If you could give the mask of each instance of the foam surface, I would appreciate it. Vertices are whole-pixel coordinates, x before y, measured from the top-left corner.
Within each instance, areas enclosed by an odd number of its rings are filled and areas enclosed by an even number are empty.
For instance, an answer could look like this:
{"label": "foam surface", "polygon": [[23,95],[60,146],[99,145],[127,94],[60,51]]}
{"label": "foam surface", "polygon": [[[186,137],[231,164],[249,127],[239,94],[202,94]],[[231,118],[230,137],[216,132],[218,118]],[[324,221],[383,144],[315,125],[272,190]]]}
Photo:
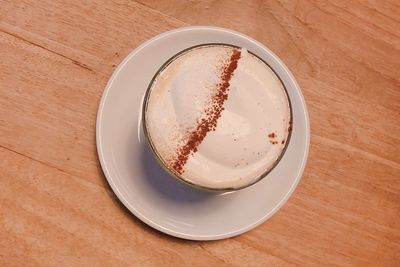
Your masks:
{"label": "foam surface", "polygon": [[[262,61],[242,48],[241,58],[231,80],[227,99],[224,104],[224,110],[218,121],[216,130],[208,133],[196,152],[190,155],[184,167],[184,172],[179,176],[192,183],[211,188],[238,188],[253,182],[271,168],[281,154],[287,140],[290,120],[290,112],[289,103],[282,84],[273,71]],[[204,116],[204,111],[208,104],[220,81],[220,73],[222,66],[230,59],[233,47],[220,45],[196,47],[181,54],[162,70],[153,82],[147,103],[146,118],[146,126],[149,136],[158,155],[167,166],[176,157],[178,148],[183,145],[188,132],[193,130],[197,125],[198,119]]]}

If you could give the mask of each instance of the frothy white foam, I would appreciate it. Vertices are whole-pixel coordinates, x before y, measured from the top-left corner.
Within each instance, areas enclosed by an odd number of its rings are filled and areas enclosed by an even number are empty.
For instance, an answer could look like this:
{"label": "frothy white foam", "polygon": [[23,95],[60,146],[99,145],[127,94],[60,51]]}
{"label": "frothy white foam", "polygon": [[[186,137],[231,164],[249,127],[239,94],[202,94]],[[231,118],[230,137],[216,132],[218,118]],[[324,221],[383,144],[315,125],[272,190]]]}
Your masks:
{"label": "frothy white foam", "polygon": [[[191,154],[184,166],[184,172],[179,176],[192,183],[214,189],[242,187],[256,181],[259,177],[272,168],[284,149],[288,136],[288,129],[290,125],[290,109],[288,99],[281,82],[272,70],[262,60],[241,48],[241,57],[231,79],[228,94],[228,98],[224,103],[224,109],[218,121],[216,131],[210,131],[198,147],[197,152]],[[217,89],[217,84],[221,82],[221,68],[229,61],[234,48],[222,45],[210,45],[194,48],[179,55],[164,68],[154,80],[147,99],[146,120],[146,128],[154,148],[164,163],[174,172],[171,163],[177,156],[177,152],[187,141],[187,134],[196,128],[200,119],[205,117],[204,111],[210,102]]]}

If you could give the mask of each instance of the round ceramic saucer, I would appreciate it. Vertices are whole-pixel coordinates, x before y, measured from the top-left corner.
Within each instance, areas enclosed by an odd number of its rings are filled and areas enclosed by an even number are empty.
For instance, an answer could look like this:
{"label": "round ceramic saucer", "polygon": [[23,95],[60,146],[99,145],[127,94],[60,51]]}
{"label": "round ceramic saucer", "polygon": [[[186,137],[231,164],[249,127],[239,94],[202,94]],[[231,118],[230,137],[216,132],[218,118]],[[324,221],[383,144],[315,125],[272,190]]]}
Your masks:
{"label": "round ceramic saucer", "polygon": [[[100,104],[97,120],[97,147],[100,161],[105,175],[111,187],[122,203],[136,216],[150,226],[172,236],[195,240],[212,240],[226,238],[241,234],[255,227],[270,218],[287,200],[293,192],[300,179],[304,169],[307,157],[310,137],[309,120],[305,102],[297,83],[285,65],[268,49],[256,41],[240,33],[220,28],[200,26],[181,28],[161,34],[147,41],[128,55],[115,71],[108,83]],[[292,104],[293,114],[293,127],[292,136],[286,152],[282,160],[268,176],[254,185],[239,191],[227,193],[202,191],[185,185],[169,175],[161,168],[153,157],[143,136],[140,115],[143,96],[153,76],[162,64],[175,54],[186,48],[205,43],[225,43],[245,47],[265,60],[279,75],[287,90]]]}

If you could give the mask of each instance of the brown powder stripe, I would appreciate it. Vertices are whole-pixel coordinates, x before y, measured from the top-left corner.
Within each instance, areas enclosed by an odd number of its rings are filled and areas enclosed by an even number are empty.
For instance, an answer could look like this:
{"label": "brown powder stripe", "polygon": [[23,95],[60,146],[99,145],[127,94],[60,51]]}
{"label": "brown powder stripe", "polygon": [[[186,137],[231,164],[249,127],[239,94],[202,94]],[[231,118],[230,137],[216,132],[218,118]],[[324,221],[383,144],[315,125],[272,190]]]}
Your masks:
{"label": "brown powder stripe", "polygon": [[181,147],[177,149],[177,156],[175,160],[173,160],[171,166],[177,173],[182,174],[184,171],[184,166],[186,163],[190,154],[196,152],[198,147],[210,131],[214,131],[216,128],[218,119],[221,117],[221,114],[224,109],[223,104],[227,100],[230,83],[229,83],[237,67],[238,61],[241,56],[241,51],[237,49],[233,49],[229,62],[222,67],[220,76],[221,82],[217,86],[217,92],[212,96],[210,107],[205,110],[206,118],[201,119],[198,123],[197,127],[193,131],[189,133],[188,141]]}

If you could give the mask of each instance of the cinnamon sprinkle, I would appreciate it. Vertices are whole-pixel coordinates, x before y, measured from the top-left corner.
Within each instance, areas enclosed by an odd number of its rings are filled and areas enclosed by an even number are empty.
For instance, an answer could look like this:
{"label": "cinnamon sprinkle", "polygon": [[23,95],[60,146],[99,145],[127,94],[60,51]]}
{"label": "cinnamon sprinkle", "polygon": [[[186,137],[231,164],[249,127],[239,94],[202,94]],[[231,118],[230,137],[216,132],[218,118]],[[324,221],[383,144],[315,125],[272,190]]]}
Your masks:
{"label": "cinnamon sprinkle", "polygon": [[206,117],[199,120],[195,130],[189,133],[187,141],[184,145],[177,149],[177,157],[172,161],[171,166],[177,173],[182,174],[184,171],[184,166],[188,159],[189,155],[196,152],[198,147],[210,131],[215,131],[218,119],[221,117],[221,114],[224,109],[223,104],[227,100],[230,83],[229,83],[237,67],[238,61],[241,56],[241,51],[237,49],[233,49],[232,54],[229,61],[222,67],[220,77],[221,82],[217,84],[217,88],[216,93],[212,96],[210,107],[205,110]]}

